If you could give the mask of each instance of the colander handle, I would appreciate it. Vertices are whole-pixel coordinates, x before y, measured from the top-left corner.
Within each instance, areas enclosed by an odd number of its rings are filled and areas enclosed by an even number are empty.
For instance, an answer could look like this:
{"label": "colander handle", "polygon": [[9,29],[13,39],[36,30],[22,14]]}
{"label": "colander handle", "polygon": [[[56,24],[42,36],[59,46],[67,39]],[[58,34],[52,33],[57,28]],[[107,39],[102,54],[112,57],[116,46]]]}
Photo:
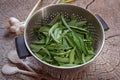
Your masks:
{"label": "colander handle", "polygon": [[95,14],[96,18],[100,21],[105,31],[107,31],[109,28],[105,21],[97,14]]}
{"label": "colander handle", "polygon": [[24,37],[22,36],[17,36],[15,39],[16,48],[19,58],[23,59],[24,58],[31,56],[31,55],[26,46],[24,41]]}

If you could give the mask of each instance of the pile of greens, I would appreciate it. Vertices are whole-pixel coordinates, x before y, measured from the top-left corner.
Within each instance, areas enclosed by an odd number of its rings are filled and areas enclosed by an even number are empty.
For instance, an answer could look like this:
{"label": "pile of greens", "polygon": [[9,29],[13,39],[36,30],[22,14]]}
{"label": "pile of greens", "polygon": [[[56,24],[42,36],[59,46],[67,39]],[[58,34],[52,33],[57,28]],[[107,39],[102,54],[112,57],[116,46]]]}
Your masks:
{"label": "pile of greens", "polygon": [[33,29],[35,34],[37,38],[37,39],[31,42],[30,47],[34,54],[40,59],[48,63],[56,66],[60,66],[69,67],[82,64],[90,60],[94,55],[94,51],[92,47],[92,42],[93,40],[91,34],[89,30],[87,30],[86,25],[87,22],[85,21],[78,21],[74,15],[70,15],[72,16],[68,19],[67,19],[62,15],[57,15],[51,22],[42,26],[38,28],[35,28]]}

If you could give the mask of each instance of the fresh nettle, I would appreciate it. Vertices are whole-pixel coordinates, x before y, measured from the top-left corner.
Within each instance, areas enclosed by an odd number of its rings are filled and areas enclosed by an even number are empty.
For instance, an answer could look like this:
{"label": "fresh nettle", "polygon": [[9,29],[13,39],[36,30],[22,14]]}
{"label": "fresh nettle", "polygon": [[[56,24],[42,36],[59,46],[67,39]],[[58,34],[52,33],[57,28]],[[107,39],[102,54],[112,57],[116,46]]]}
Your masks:
{"label": "fresh nettle", "polygon": [[73,15],[72,14],[70,18],[66,18],[62,15],[57,15],[51,22],[42,26],[33,29],[35,34],[37,38],[37,39],[31,42],[30,47],[34,54],[40,59],[48,63],[56,66],[60,66],[69,67],[79,65],[84,63],[90,60],[94,55],[94,51],[92,47],[92,43],[93,41],[92,36],[90,32],[87,28],[87,24],[86,26],[87,21],[78,21],[76,17]]}

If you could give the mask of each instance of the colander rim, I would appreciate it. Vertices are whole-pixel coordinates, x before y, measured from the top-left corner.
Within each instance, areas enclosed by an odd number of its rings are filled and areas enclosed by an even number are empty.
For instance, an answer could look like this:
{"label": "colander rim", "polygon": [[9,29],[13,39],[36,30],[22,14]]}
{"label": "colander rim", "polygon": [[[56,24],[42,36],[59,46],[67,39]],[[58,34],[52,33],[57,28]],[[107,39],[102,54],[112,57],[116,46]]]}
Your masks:
{"label": "colander rim", "polygon": [[[100,53],[104,45],[105,39],[104,29],[103,29],[102,25],[98,19],[97,20],[97,16],[96,18],[92,13],[85,9],[81,7],[71,4],[51,4],[53,5],[49,5],[42,8],[36,11],[26,23],[24,31],[24,36],[25,44],[28,50],[32,55],[33,56],[39,61],[44,64],[51,67],[62,69],[72,69],[81,67],[86,65],[90,63],[94,60],[96,59],[96,56],[97,58]],[[92,59],[82,64],[70,67],[68,67],[56,66],[48,63],[42,60],[41,60],[36,56],[35,55],[31,50],[27,42],[27,33],[26,35],[27,31],[27,27],[31,19],[39,12],[49,7],[54,6],[63,6],[63,5],[75,7],[77,7],[86,11],[94,17],[98,22],[101,27],[102,31],[103,39],[101,45],[101,47],[96,54]]]}

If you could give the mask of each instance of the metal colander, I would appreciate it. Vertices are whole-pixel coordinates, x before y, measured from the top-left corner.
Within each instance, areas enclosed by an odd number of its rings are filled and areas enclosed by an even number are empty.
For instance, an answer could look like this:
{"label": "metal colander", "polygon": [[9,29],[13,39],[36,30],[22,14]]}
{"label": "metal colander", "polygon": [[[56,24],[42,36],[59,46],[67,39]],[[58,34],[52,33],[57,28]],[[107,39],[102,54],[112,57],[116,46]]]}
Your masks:
{"label": "metal colander", "polygon": [[51,66],[53,66],[40,60],[34,55],[34,52],[33,54],[29,47],[30,42],[34,40],[36,38],[35,34],[34,36],[33,27],[39,27],[43,25],[41,24],[46,24],[50,22],[53,18],[59,14],[62,14],[66,17],[64,18],[68,18],[73,14],[75,15],[78,21],[82,20],[86,20],[87,22],[87,27],[88,29],[91,33],[94,40],[93,45],[94,50],[95,54],[95,55],[94,58],[87,62],[83,64],[79,65],[80,66],[81,66],[88,63],[96,58],[95,57],[97,57],[97,54],[98,56],[103,46],[104,42],[104,31],[102,26],[95,16],[91,14],[91,13],[84,9],[77,6],[71,5],[58,4],[56,5],[51,5],[43,8],[34,13],[34,14],[29,21],[28,20],[27,26],[25,30],[24,39],[25,37],[25,43],[27,47],[31,54],[39,60],[39,61]]}

